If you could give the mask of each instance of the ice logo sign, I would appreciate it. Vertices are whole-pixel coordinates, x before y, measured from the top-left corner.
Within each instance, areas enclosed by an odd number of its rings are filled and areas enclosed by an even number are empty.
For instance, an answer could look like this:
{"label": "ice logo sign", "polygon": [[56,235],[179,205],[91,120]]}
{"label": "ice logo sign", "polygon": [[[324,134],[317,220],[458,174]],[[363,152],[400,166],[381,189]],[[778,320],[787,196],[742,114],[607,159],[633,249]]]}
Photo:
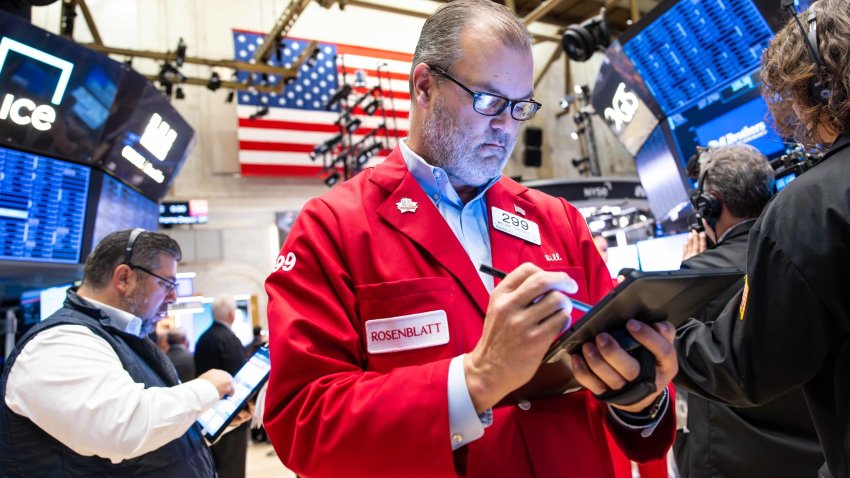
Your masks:
{"label": "ice logo sign", "polygon": [[[30,125],[35,129],[41,131],[49,130],[56,118],[56,112],[54,108],[46,104],[38,105],[34,100],[24,97],[17,98],[13,95],[6,93],[0,103],[0,120],[10,120],[17,125],[24,126]],[[65,60],[4,36],[0,42],[0,74],[5,66],[9,52],[14,52],[36,61],[41,62],[56,68],[61,72],[50,101],[53,105],[60,106],[68,85],[74,65]]]}
{"label": "ice logo sign", "polygon": [[177,137],[177,132],[166,122],[162,118],[158,113],[154,113],[151,118],[140,140],[141,145],[150,151],[159,161],[164,161],[173,144]]}
{"label": "ice logo sign", "polygon": [[615,130],[620,131],[626,123],[630,123],[634,118],[639,106],[639,100],[635,93],[626,91],[626,85],[621,82],[618,86],[612,100],[612,106],[605,109],[604,114],[605,119],[611,124],[613,124]]}

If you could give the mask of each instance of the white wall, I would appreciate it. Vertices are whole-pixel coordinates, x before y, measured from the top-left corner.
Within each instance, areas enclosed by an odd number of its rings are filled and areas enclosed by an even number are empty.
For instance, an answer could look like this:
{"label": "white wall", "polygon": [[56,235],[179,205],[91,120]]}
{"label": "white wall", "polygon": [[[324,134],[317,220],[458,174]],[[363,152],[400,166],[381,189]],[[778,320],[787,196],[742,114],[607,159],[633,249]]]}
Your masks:
{"label": "white wall", "polygon": [[[186,99],[172,103],[196,130],[198,141],[166,199],[209,199],[210,219],[208,224],[189,229],[179,227],[168,230],[186,250],[186,257],[179,270],[197,272],[196,290],[208,296],[232,293],[258,294],[264,321],[266,297],[262,285],[278,252],[278,241],[274,223],[274,212],[300,209],[309,198],[322,194],[327,189],[320,179],[266,178],[240,177],[238,165],[235,103],[224,103],[227,91],[212,92],[202,87],[185,86]],[[188,56],[227,59],[233,58],[232,28],[267,32],[291,0],[87,0],[103,42],[108,46],[157,51],[174,50],[180,37],[188,44]],[[413,52],[424,19],[349,6],[342,13],[338,8],[326,9],[312,2],[293,26],[290,36],[402,51]],[[530,178],[568,177],[577,175],[569,160],[576,156],[576,144],[567,137],[573,126],[568,115],[555,121],[559,100],[573,85],[565,85],[566,69],[563,54],[538,87],[536,96],[545,106],[533,124],[544,128],[544,168],[522,168],[520,145],[505,173]],[[606,173],[628,173],[630,157],[624,162],[622,147],[606,138],[600,148]],[[58,31],[61,1],[50,6],[33,8],[33,23],[53,32]],[[573,77],[580,83],[593,84],[599,63],[597,59],[583,65],[572,64]],[[535,67],[540,70],[558,46],[550,41],[535,45]],[[404,0],[403,7],[430,13],[439,3],[423,0]],[[81,13],[76,20],[75,40],[84,43],[92,40]],[[141,73],[154,74],[159,69],[151,60],[136,59],[133,64]],[[182,70],[188,76],[209,77],[210,69],[186,64]],[[557,27],[535,24],[531,31],[555,36]],[[598,123],[600,141],[608,133],[603,124]],[[229,78],[231,70],[218,71],[223,78]],[[388,5],[400,5],[392,0],[379,0]]]}

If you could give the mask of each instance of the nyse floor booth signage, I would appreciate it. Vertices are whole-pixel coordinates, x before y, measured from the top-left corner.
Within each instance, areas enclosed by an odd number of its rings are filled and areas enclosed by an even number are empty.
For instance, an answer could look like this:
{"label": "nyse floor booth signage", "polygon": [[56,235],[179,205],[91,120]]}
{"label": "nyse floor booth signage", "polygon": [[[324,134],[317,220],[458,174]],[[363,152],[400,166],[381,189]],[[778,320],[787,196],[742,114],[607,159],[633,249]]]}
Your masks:
{"label": "nyse floor booth signage", "polygon": [[194,142],[194,132],[155,87],[130,68],[60,36],[42,30],[0,10],[0,271],[0,289],[4,300],[23,291],[76,281],[81,278],[81,266],[92,247],[109,232],[132,227],[157,228],[158,205]]}

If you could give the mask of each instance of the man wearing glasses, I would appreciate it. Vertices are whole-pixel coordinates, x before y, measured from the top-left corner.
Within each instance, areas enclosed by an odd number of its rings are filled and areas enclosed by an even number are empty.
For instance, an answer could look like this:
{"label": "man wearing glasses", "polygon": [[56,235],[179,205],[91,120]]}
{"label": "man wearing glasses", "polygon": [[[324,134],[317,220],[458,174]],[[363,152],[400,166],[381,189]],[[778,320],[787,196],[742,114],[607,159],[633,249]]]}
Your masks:
{"label": "man wearing glasses", "polygon": [[[533,97],[533,71],[530,36],[519,18],[500,4],[484,0],[459,0],[445,4],[425,22],[410,72],[411,112],[409,136],[380,164],[304,206],[266,283],[272,365],[265,405],[264,425],[281,461],[300,476],[316,477],[612,477],[613,471],[604,431],[607,426],[630,457],[639,461],[662,457],[673,440],[674,421],[666,390],[677,369],[672,325],[654,327],[632,323],[632,335],[655,356],[653,390],[627,405],[610,406],[591,395],[624,390],[639,376],[640,365],[604,333],[572,360],[575,374],[588,390],[532,401],[502,400],[533,377],[548,346],[571,319],[571,298],[596,303],[611,287],[610,277],[581,214],[564,201],[528,189],[500,175],[516,143],[520,122],[532,118],[541,106]],[[478,270],[482,263],[510,273],[501,282]]]}
{"label": "man wearing glasses", "polygon": [[111,233],[101,241],[85,262],[83,283],[78,290],[69,290],[63,308],[24,334],[7,361],[0,382],[0,477],[54,476],[100,476],[215,477],[215,471],[211,455],[195,420],[218,400],[233,391],[232,377],[222,370],[210,370],[194,380],[181,384],[170,361],[147,336],[175,298],[176,266],[182,255],[179,245],[167,235],[135,229]]}

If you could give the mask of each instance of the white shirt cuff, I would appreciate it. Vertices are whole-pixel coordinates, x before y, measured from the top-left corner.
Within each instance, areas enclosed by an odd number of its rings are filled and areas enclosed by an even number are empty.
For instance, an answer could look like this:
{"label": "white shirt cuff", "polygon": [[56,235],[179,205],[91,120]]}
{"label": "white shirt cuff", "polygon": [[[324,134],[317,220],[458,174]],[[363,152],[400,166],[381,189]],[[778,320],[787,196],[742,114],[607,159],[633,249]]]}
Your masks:
{"label": "white shirt cuff", "polygon": [[450,436],[453,451],[483,436],[485,427],[492,425],[492,410],[488,409],[480,417],[476,412],[467,387],[463,362],[463,355],[451,359],[448,375],[448,400]]}

